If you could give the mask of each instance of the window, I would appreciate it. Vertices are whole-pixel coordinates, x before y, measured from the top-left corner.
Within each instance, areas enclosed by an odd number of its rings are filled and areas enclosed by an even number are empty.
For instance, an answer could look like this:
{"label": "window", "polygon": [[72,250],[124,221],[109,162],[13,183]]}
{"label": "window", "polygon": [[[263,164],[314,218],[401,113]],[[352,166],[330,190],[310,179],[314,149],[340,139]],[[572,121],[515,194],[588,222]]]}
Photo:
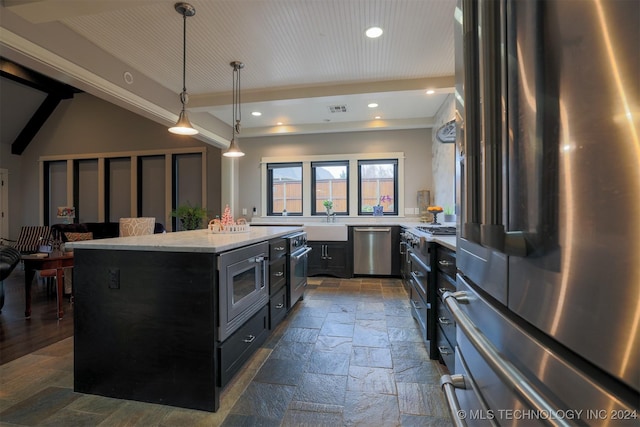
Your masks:
{"label": "window", "polygon": [[348,191],[349,187],[349,161],[333,161],[329,162],[311,162],[311,168],[312,172],[311,215],[325,215],[327,211],[324,205],[325,201],[330,200],[332,203],[332,212],[338,215],[349,215],[349,209],[348,207],[349,195]]}
{"label": "window", "polygon": [[397,159],[381,160],[358,160],[359,215],[371,215],[373,212],[373,206],[380,205],[383,207],[383,214],[388,215],[398,215],[398,209],[397,197],[398,193],[398,163]]}
{"label": "window", "polygon": [[280,163],[276,164],[268,164],[267,167],[268,202],[267,215],[281,215],[286,211],[287,215],[302,215],[303,208],[302,193],[302,163]]}

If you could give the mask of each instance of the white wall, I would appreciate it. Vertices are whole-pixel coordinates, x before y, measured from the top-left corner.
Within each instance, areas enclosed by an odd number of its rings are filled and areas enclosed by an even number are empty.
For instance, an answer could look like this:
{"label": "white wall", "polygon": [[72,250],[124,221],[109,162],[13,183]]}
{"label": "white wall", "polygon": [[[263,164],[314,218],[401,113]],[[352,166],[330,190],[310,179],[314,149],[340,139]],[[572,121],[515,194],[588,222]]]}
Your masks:
{"label": "white wall", "polygon": [[[303,135],[289,135],[239,139],[240,146],[246,155],[238,160],[239,170],[238,184],[239,184],[237,212],[232,212],[235,217],[241,216],[242,208],[246,208],[249,217],[254,206],[258,207],[258,215],[263,215],[260,211],[261,191],[265,184],[261,182],[260,167],[261,157],[268,157],[306,155],[317,155],[392,152],[405,152],[405,208],[417,208],[417,190],[433,188],[431,149],[431,129],[425,129],[352,132]],[[414,214],[406,216],[418,216]]]}

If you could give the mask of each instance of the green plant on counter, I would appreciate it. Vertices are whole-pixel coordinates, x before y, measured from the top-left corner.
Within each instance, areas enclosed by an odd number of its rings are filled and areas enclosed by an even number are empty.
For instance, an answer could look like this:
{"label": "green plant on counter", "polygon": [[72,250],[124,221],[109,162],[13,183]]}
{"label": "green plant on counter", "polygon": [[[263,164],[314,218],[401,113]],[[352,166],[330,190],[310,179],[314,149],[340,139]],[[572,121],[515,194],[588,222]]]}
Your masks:
{"label": "green plant on counter", "polygon": [[446,207],[445,206],[444,213],[446,215],[453,215],[454,213],[454,208],[450,206]]}
{"label": "green plant on counter", "polygon": [[199,206],[192,206],[189,201],[187,203],[179,206],[178,208],[171,212],[171,216],[179,219],[181,223],[183,228],[187,230],[194,230],[200,228],[203,219],[207,219],[207,211],[203,208]]}

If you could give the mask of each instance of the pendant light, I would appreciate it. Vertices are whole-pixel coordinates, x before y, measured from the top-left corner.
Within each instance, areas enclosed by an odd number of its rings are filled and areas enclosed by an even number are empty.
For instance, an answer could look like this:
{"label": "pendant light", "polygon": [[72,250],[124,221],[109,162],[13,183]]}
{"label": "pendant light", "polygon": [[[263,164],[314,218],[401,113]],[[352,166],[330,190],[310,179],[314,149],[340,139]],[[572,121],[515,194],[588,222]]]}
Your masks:
{"label": "pendant light", "polygon": [[232,121],[232,138],[228,150],[222,154],[227,157],[241,157],[245,155],[239,147],[235,139],[236,133],[240,133],[241,112],[240,91],[240,71],[244,66],[243,62],[234,61],[230,63],[233,69],[232,75],[233,77],[232,96],[233,100],[232,102],[233,106]]}
{"label": "pendant light", "polygon": [[182,135],[193,135],[198,134],[198,130],[194,129],[190,122],[185,108],[188,101],[188,96],[186,88],[186,25],[186,21],[187,17],[195,16],[195,9],[190,3],[180,2],[174,5],[176,11],[183,16],[183,88],[180,97],[182,108],[176,125],[168,129],[172,133]]}

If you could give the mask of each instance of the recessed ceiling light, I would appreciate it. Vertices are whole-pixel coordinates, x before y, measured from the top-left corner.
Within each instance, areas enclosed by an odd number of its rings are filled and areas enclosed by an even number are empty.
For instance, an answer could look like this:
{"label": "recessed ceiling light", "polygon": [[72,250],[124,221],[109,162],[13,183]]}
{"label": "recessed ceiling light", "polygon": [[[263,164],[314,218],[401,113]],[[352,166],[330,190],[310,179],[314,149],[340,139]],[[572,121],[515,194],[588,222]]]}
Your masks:
{"label": "recessed ceiling light", "polygon": [[383,30],[381,28],[377,27],[369,27],[365,32],[366,36],[370,38],[375,38],[379,37],[383,34]]}
{"label": "recessed ceiling light", "polygon": [[276,124],[279,126],[283,125],[283,122],[277,122]]}
{"label": "recessed ceiling light", "polygon": [[257,117],[262,115],[262,113],[257,111],[255,111],[251,113],[252,115]]}
{"label": "recessed ceiling light", "polygon": [[379,119],[381,119],[381,116],[375,116],[374,118],[378,120]]}
{"label": "recessed ceiling light", "polygon": [[378,104],[376,103],[372,103],[368,104],[369,109],[370,108],[374,108],[378,107]]}
{"label": "recessed ceiling light", "polygon": [[430,95],[435,93],[436,92],[432,89],[430,89],[426,91],[426,94]]}

